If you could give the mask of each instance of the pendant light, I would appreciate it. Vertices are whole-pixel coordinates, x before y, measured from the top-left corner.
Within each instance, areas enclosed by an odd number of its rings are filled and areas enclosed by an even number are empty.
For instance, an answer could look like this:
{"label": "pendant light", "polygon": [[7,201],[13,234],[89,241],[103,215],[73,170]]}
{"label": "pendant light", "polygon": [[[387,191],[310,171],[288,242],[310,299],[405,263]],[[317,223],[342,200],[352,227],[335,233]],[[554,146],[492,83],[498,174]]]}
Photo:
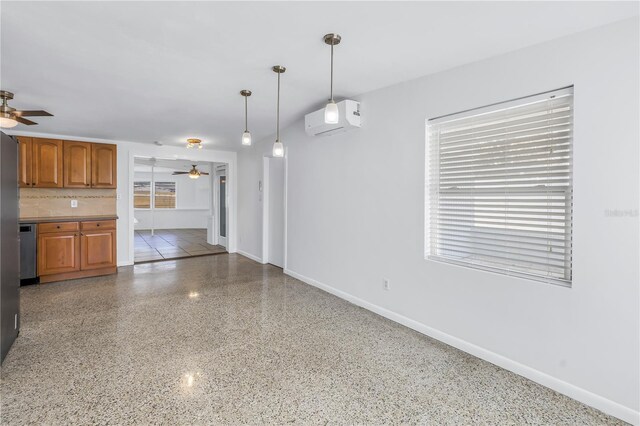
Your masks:
{"label": "pendant light", "polygon": [[341,36],[337,34],[331,33],[325,35],[323,39],[325,43],[331,46],[331,64],[330,87],[330,98],[325,108],[324,119],[325,123],[330,124],[337,124],[339,121],[339,116],[338,107],[333,98],[333,68],[334,50],[334,46],[339,44],[341,40]]}
{"label": "pendant light", "polygon": [[280,99],[280,75],[286,71],[285,67],[278,65],[272,67],[272,69],[277,75],[277,117],[276,136],[276,140],[274,144],[272,153],[273,157],[284,157],[284,148],[279,136],[279,121]]}
{"label": "pendant light", "polygon": [[249,90],[243,90],[239,93],[244,97],[245,103],[245,129],[242,135],[242,145],[246,146],[250,146],[252,142],[251,139],[251,135],[249,131],[248,130],[247,119],[248,121],[248,113],[247,106],[248,98],[253,93]]}

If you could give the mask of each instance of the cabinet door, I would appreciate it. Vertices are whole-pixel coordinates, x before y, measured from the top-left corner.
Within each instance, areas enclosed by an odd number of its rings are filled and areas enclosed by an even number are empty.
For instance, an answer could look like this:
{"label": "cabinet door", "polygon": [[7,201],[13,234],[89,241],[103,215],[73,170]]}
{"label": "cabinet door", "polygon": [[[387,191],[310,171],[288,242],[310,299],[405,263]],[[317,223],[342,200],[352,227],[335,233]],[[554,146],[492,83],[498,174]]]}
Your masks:
{"label": "cabinet door", "polygon": [[18,183],[19,187],[32,187],[32,138],[28,137],[18,137]]}
{"label": "cabinet door", "polygon": [[87,270],[116,266],[116,237],[115,230],[106,230],[102,231],[83,231],[81,235],[81,270]]}
{"label": "cabinet door", "polygon": [[38,235],[38,250],[37,254],[38,262],[38,275],[47,275],[61,273],[71,272],[80,270],[80,239],[77,232],[61,232],[59,233],[46,233]]}
{"label": "cabinet door", "polygon": [[98,144],[94,143],[92,146],[92,158],[91,165],[92,179],[91,186],[94,188],[117,188],[117,146],[110,144]]}
{"label": "cabinet door", "polygon": [[37,187],[63,187],[63,145],[61,140],[50,139],[32,138],[32,144],[33,148],[32,153],[32,186]]}
{"label": "cabinet door", "polygon": [[91,143],[86,142],[64,141],[64,152],[63,156],[64,160],[64,188],[87,188],[91,186]]}

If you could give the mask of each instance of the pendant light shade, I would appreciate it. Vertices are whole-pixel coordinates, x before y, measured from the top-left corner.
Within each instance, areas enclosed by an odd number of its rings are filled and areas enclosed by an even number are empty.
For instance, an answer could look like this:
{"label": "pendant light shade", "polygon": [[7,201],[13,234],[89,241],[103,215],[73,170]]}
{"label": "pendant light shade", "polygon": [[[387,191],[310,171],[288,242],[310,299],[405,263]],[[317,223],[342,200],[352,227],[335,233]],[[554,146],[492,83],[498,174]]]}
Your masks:
{"label": "pendant light shade", "polygon": [[272,70],[277,73],[277,109],[276,132],[276,140],[273,146],[272,153],[273,157],[284,157],[284,146],[280,140],[279,133],[279,121],[280,99],[280,75],[286,71],[285,67],[277,65],[273,67],[272,66]]}
{"label": "pendant light shade", "polygon": [[273,148],[272,153],[273,157],[283,157],[284,155],[284,147],[282,143],[278,141],[276,141],[273,146]]}
{"label": "pendant light shade", "polygon": [[248,98],[253,93],[249,90],[243,90],[239,93],[244,97],[245,103],[245,129],[242,135],[241,141],[243,146],[250,146],[252,142],[251,139],[251,135],[248,129]]}
{"label": "pendant light shade", "polygon": [[326,44],[330,45],[331,49],[330,80],[330,98],[325,108],[324,121],[328,124],[337,124],[339,121],[339,114],[338,107],[333,98],[333,72],[334,46],[340,43],[341,39],[340,35],[332,33],[324,35],[323,39]]}
{"label": "pendant light shade", "polygon": [[246,146],[250,146],[252,142],[251,139],[251,135],[249,131],[244,131],[242,135],[242,145]]}
{"label": "pendant light shade", "polygon": [[330,101],[325,108],[324,115],[324,119],[325,123],[330,124],[337,124],[339,121],[339,113],[337,104],[333,101]]}

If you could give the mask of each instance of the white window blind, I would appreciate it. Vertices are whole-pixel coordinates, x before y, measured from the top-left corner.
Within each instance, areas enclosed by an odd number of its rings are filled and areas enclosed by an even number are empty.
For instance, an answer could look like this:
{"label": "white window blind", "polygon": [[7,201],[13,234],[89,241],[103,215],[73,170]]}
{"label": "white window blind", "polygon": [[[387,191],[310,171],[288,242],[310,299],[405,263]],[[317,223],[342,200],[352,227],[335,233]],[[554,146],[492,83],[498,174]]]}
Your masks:
{"label": "white window blind", "polygon": [[427,178],[426,257],[431,259],[567,285],[571,284],[572,238],[572,161],[573,87],[559,90],[427,121]]}

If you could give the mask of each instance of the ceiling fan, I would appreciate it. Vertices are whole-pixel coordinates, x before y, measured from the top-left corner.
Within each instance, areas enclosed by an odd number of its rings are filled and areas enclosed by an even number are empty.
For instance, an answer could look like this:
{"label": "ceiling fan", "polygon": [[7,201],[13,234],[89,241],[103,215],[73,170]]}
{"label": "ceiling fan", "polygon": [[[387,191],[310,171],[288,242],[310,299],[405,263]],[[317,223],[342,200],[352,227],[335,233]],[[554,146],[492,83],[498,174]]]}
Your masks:
{"label": "ceiling fan", "polygon": [[34,125],[38,124],[23,117],[36,116],[54,116],[51,114],[42,110],[38,110],[20,111],[8,106],[8,101],[14,97],[13,93],[4,90],[0,90],[0,99],[2,99],[2,104],[0,107],[0,127],[5,128],[10,128],[14,127],[19,123],[27,125]]}
{"label": "ceiling fan", "polygon": [[174,175],[187,175],[192,179],[196,179],[200,177],[202,175],[209,175],[209,173],[205,172],[201,172],[197,169],[196,165],[192,165],[192,169],[190,171],[186,172],[181,172],[177,171],[172,173]]}

